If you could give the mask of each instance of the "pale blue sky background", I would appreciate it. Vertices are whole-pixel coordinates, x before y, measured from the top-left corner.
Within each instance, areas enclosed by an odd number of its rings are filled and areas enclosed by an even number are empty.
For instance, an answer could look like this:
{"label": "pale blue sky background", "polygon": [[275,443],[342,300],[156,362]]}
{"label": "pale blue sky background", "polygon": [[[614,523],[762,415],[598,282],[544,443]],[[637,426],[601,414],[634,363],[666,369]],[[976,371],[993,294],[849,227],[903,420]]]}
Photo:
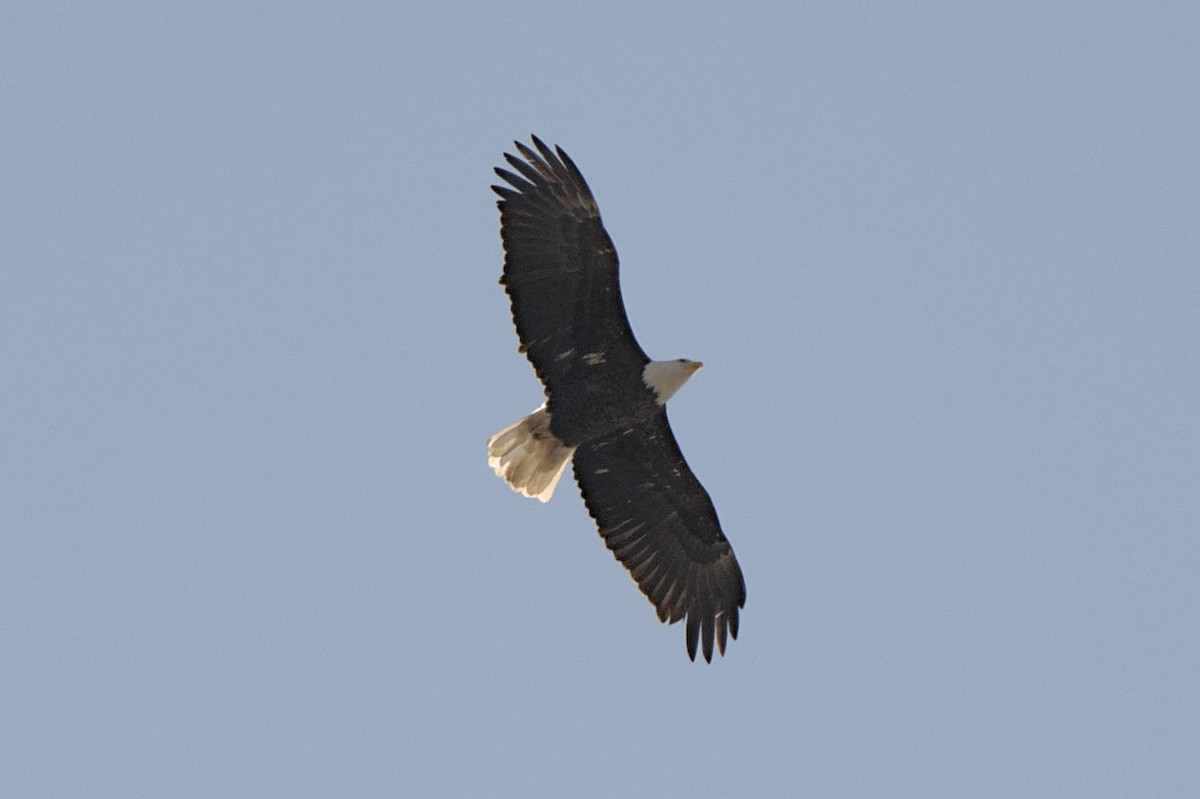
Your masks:
{"label": "pale blue sky background", "polygon": [[[1200,7],[1193,3],[765,3],[741,9],[693,3],[236,4],[6,3],[0,14],[0,795],[63,797],[550,796],[1082,797],[1200,795],[1200,49]],[[485,437],[540,404],[540,389],[516,347],[502,290],[491,167],[530,131],[567,147],[590,181],[623,259],[626,300],[639,340],[653,356],[701,358],[708,367],[672,401],[675,432],[719,509],[749,583],[740,639],[711,667],[687,661],[681,627],[664,628],[597,536],[571,483],[547,506],[515,496],[485,466]]]}

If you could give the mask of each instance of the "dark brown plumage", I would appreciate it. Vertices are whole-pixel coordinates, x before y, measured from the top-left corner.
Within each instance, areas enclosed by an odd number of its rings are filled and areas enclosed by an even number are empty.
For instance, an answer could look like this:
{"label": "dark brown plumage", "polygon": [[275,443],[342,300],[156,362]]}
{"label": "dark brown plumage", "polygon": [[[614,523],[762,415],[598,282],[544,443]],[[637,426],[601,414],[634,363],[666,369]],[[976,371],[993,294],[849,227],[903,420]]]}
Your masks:
{"label": "dark brown plumage", "polygon": [[745,604],[744,578],[709,496],[686,463],[669,426],[664,402],[700,365],[689,361],[651,362],[636,341],[626,315],[619,286],[617,255],[583,175],[561,148],[552,150],[535,136],[532,148],[516,142],[521,157],[504,156],[512,168],[495,171],[509,186],[496,186],[505,254],[503,278],[520,344],[545,388],[546,407],[496,434],[489,443],[489,463],[520,492],[547,500],[569,458],[586,505],[610,551],[625,566],[664,622],[684,621],[688,655],[694,660],[698,647],[709,662],[715,646],[723,655],[728,637],[737,637],[740,608]]}

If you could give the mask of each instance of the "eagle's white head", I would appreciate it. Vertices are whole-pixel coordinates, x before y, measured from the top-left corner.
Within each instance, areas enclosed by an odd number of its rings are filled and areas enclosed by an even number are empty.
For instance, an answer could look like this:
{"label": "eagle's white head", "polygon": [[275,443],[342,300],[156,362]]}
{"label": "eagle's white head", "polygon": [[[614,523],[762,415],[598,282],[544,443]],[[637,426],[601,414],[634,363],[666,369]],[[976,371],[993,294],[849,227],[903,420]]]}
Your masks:
{"label": "eagle's white head", "polygon": [[659,406],[664,405],[669,398],[674,395],[685,382],[703,366],[701,362],[684,359],[665,361],[650,361],[645,367],[643,373],[643,381],[655,392]]}

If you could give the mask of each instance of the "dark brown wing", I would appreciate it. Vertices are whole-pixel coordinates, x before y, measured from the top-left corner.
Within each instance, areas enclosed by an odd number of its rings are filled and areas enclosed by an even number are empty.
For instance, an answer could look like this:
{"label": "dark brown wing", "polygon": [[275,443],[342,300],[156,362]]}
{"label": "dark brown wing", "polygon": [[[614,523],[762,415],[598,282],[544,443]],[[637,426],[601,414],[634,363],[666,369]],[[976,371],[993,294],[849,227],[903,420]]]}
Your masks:
{"label": "dark brown wing", "polygon": [[500,197],[501,235],[506,255],[501,281],[510,297],[513,317],[521,345],[549,392],[591,353],[603,353],[606,364],[618,374],[640,375],[647,358],[634,337],[623,306],[618,277],[618,259],[612,241],[603,227],[597,205],[580,171],[560,147],[553,150],[533,136],[535,151],[517,141],[515,145],[524,160],[508,154],[504,157],[516,172],[498,168],[495,172],[512,187],[492,186]]}
{"label": "dark brown wing", "polygon": [[737,638],[739,609],[744,607],[746,595],[742,573],[707,493],[688,466],[671,431],[664,408],[657,416],[635,427],[580,446],[574,455],[574,471],[586,504],[607,546],[627,569],[656,609],[660,620],[671,623],[686,618],[686,644],[689,655],[694,661],[699,638],[706,661],[711,661],[714,640],[723,655],[727,636]]}

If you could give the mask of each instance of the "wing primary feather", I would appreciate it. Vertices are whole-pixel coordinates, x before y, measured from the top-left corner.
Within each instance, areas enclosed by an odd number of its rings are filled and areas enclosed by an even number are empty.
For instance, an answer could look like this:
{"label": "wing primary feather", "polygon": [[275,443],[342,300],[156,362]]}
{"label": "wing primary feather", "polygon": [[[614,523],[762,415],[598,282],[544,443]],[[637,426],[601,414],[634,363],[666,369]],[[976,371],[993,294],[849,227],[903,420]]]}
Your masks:
{"label": "wing primary feather", "polygon": [[570,157],[561,147],[556,147],[557,153],[563,164],[582,185],[587,185],[582,173]]}
{"label": "wing primary feather", "polygon": [[707,603],[701,606],[700,620],[703,644],[703,652],[706,662],[711,663],[713,650],[715,626],[715,622],[711,605]]}
{"label": "wing primary feather", "polygon": [[519,180],[515,174],[497,167],[496,171],[507,181],[515,184],[519,181],[523,191],[530,191],[538,182],[547,178],[547,174],[526,162],[511,155],[505,155],[506,159],[521,175],[525,180]]}
{"label": "wing primary feather", "polygon": [[716,596],[710,575],[708,570],[702,570],[700,576],[702,587],[700,594],[703,598],[699,602],[703,642],[703,649],[706,661],[711,662],[713,648],[715,627],[715,606],[712,598]]}
{"label": "wing primary feather", "polygon": [[[531,166],[544,175],[549,173],[550,170],[548,164],[538,155],[526,145],[518,141],[515,144],[520,154],[529,162]],[[515,163],[515,157],[505,154],[510,163]]]}
{"label": "wing primary feather", "polygon": [[536,136],[530,136],[533,142],[541,154],[543,158],[547,163],[551,164],[558,160],[555,156],[553,151],[539,138]]}
{"label": "wing primary feather", "polygon": [[541,138],[535,134],[530,134],[530,139],[539,151],[544,154],[549,152],[549,148],[545,144]]}

